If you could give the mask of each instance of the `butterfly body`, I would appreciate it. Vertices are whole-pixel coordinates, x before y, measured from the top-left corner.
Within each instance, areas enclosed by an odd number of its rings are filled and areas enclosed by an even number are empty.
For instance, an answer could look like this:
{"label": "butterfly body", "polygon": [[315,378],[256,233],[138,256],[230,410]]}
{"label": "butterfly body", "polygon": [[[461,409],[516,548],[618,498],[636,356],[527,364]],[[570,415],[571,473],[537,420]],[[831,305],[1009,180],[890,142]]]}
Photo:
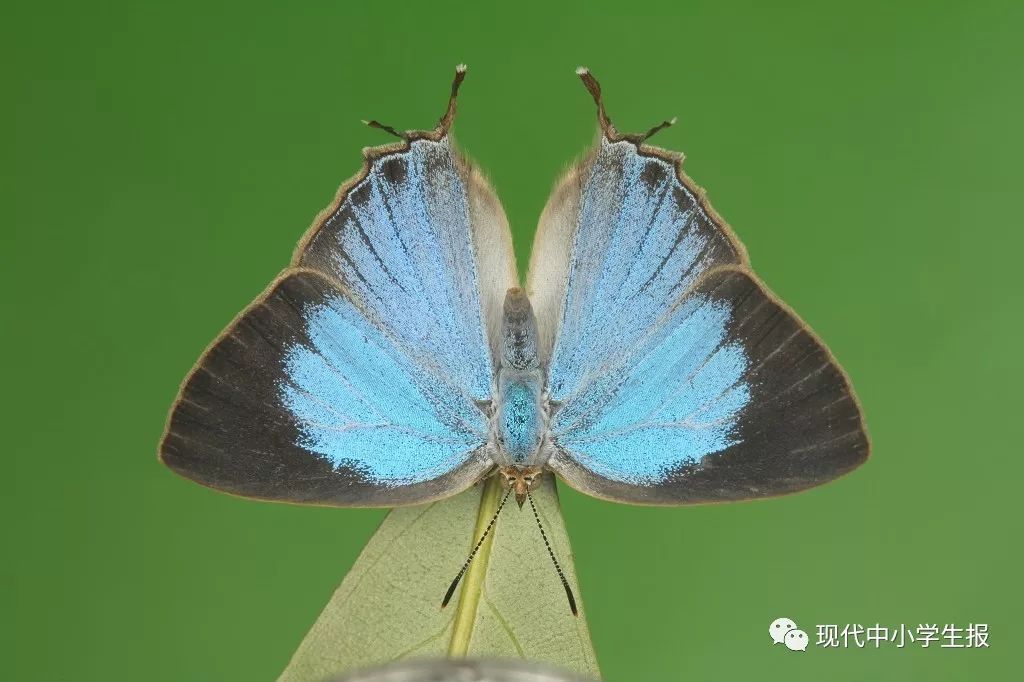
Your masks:
{"label": "butterfly body", "polygon": [[547,425],[547,411],[544,404],[544,375],[537,353],[537,337],[536,322],[528,298],[521,288],[509,289],[505,300],[502,323],[502,353],[497,375],[496,422],[494,449],[498,454],[497,463],[503,465],[543,465],[540,456]]}
{"label": "butterfly body", "polygon": [[502,317],[501,358],[496,380],[495,415],[490,451],[495,462],[501,469],[506,484],[516,488],[517,503],[522,507],[526,492],[533,487],[550,454],[548,438],[548,410],[545,392],[545,378],[538,354],[538,335],[536,321],[528,296],[521,288],[515,287],[506,292]]}

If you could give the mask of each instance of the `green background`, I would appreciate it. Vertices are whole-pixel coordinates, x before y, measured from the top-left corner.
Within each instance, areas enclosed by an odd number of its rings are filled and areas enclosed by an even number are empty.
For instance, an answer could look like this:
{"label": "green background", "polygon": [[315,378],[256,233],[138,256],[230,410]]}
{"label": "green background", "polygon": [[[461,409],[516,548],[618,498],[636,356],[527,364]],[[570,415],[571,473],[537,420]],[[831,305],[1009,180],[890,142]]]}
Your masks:
{"label": "green background", "polygon": [[[564,508],[600,665],[608,680],[701,679],[1005,679],[1020,661],[1020,448],[1021,316],[1018,255],[1023,245],[1019,215],[1024,8],[1018,3],[821,3],[542,2],[481,9],[470,3],[214,3],[187,1],[150,6],[134,2],[8,4],[3,11],[3,311],[3,674],[8,679],[256,680],[276,677],[384,513],[292,507],[237,500],[183,481],[156,463],[155,447],[179,382],[207,342],[285,265],[302,230],[360,164],[360,148],[388,140],[358,122],[374,116],[401,128],[429,127],[439,117],[455,63],[470,64],[456,129],[461,145],[489,172],[511,218],[521,264],[525,263],[537,216],[557,175],[594,137],[593,105],[572,71],[586,63],[603,82],[610,114],[623,130],[639,130],[677,114],[680,122],[656,141],[688,153],[687,169],[745,241],[756,269],[827,341],[854,379],[876,448],[868,465],[832,485],[776,501],[676,509],[640,508],[603,503],[562,488]],[[800,655],[769,646],[768,623],[786,615],[813,633],[815,623],[989,623],[990,649],[820,649]]]}

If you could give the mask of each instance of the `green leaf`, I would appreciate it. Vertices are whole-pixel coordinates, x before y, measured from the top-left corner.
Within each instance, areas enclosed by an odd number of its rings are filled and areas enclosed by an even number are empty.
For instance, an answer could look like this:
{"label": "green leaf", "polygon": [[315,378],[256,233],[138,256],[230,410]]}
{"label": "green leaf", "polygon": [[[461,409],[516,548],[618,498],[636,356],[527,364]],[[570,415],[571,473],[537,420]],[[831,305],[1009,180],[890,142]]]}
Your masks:
{"label": "green leaf", "polygon": [[319,680],[351,670],[408,658],[522,658],[548,663],[592,677],[599,675],[553,478],[548,475],[532,494],[549,540],[576,597],[580,616],[574,616],[528,504],[520,511],[510,497],[491,533],[479,551],[454,598],[444,610],[440,605],[445,592],[495,511],[503,492],[496,477],[452,498],[429,504],[392,510],[363,551],[279,678],[284,682]]}

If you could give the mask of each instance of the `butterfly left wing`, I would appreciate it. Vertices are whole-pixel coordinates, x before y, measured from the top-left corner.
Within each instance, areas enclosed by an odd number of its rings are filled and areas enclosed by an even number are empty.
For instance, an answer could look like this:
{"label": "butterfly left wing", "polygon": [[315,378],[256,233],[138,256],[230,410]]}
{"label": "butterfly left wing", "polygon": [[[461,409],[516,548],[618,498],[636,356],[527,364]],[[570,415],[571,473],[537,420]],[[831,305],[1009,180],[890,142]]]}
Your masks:
{"label": "butterfly left wing", "polygon": [[488,423],[469,393],[416,362],[399,341],[372,322],[345,291],[316,271],[292,270],[279,279],[214,342],[184,384],[161,446],[161,458],[173,470],[202,484],[239,495],[263,499],[342,506],[389,506],[422,502],[454,494],[474,483],[492,465],[483,451]]}
{"label": "butterfly left wing", "polygon": [[213,487],[252,497],[345,506],[388,506],[418,503],[457,493],[480,477],[491,466],[481,449],[487,437],[486,403],[490,398],[503,295],[517,278],[510,236],[502,207],[480,172],[454,149],[449,133],[464,67],[458,68],[446,112],[434,130],[399,133],[401,143],[366,150],[363,171],[341,187],[334,203],[318,217],[294,254],[292,266],[210,346],[182,387],[161,446],[161,458],[179,473]]}
{"label": "butterfly left wing", "polygon": [[867,458],[868,443],[859,408],[847,378],[824,345],[750,270],[744,249],[680,167],[680,156],[644,145],[645,135],[619,135],[606,115],[597,82],[583,69],[580,74],[597,103],[603,133],[597,149],[562,180],[544,211],[531,258],[527,289],[535,305],[554,414],[550,421],[553,451],[549,464],[568,484],[595,496],[632,503],[681,504],[772,496],[815,486],[851,470]]}

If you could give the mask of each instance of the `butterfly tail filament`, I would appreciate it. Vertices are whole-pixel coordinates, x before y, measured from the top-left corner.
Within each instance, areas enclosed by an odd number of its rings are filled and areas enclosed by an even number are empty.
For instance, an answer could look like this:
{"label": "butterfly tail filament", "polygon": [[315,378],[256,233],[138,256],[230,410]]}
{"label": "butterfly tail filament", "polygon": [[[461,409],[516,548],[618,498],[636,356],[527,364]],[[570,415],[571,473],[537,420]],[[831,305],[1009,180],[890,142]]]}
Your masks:
{"label": "butterfly tail filament", "polygon": [[581,66],[575,71],[592,97],[597,107],[598,119],[602,130],[609,140],[615,141],[622,140],[628,140],[638,145],[644,142],[658,132],[677,123],[677,118],[668,119],[650,128],[647,132],[638,134],[627,134],[621,133],[616,129],[607,113],[603,100],[600,84],[587,68]]}
{"label": "butterfly tail filament", "polygon": [[[467,68],[465,64],[459,64],[456,69],[451,88],[451,92],[444,115],[440,118],[435,132],[446,134],[455,118],[456,104],[459,89],[465,77]],[[382,123],[376,120],[363,120],[364,124],[370,127],[382,130],[402,140],[409,142],[411,138],[408,132],[399,131],[393,127]]]}

